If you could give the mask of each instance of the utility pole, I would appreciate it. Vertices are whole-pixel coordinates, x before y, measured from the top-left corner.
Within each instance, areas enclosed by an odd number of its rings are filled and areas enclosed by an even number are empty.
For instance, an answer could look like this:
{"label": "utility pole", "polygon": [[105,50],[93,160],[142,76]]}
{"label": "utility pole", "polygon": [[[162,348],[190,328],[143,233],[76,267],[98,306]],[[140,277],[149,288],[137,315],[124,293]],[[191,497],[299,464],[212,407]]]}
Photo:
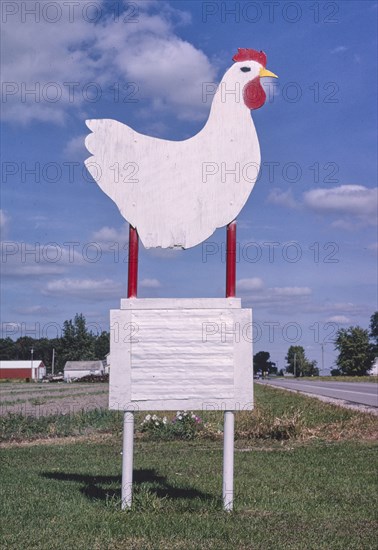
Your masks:
{"label": "utility pole", "polygon": [[52,376],[54,375],[54,371],[55,357],[55,350],[53,347],[52,354]]}
{"label": "utility pole", "polygon": [[321,348],[322,356],[321,354],[322,362],[322,367],[321,372],[324,373],[324,343],[321,343]]}
{"label": "utility pole", "polygon": [[298,354],[294,353],[294,377],[296,377],[296,359],[297,355]]}
{"label": "utility pole", "polygon": [[[35,348],[31,347],[31,376],[33,380],[33,359],[34,349]],[[35,381],[37,378],[37,376],[35,376]]]}

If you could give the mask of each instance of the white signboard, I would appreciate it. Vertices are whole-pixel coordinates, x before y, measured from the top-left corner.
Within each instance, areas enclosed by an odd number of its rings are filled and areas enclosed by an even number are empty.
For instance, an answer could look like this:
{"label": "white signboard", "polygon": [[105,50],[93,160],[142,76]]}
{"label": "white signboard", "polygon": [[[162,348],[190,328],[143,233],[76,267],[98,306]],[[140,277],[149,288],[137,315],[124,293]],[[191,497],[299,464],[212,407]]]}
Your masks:
{"label": "white signboard", "polygon": [[120,310],[111,310],[111,357],[110,380],[110,408],[114,410],[132,411],[141,410],[249,410],[253,408],[252,329],[252,309],[241,309],[240,299],[234,298],[219,299],[132,299],[122,300]]}

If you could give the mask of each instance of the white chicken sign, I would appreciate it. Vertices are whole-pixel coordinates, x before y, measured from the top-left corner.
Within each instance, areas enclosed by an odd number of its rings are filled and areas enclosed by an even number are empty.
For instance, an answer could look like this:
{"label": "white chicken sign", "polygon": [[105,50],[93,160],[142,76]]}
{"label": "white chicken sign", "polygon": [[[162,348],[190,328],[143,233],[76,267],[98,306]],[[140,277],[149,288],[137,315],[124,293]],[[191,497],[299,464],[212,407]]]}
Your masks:
{"label": "white chicken sign", "polygon": [[260,148],[254,124],[249,112],[264,105],[266,97],[261,81],[261,77],[275,77],[274,73],[266,70],[266,53],[250,49],[239,49],[233,59],[234,63],[225,73],[214,96],[209,117],[203,129],[192,138],[181,141],[172,141],[143,135],[123,123],[109,119],[86,120],[86,124],[92,132],[86,139],[86,147],[93,156],[85,161],[86,167],[101,188],[117,205],[122,215],[136,230],[145,248],[158,247],[167,248],[171,247],[190,248],[206,240],[215,230],[232,222],[237,216],[249,197],[257,178],[260,164]]}
{"label": "white chicken sign", "polygon": [[[86,160],[87,168],[103,191],[113,200],[130,226],[127,300],[121,300],[121,308],[110,312],[111,341],[110,346],[111,363],[109,401],[110,409],[124,411],[124,427],[122,481],[122,507],[131,507],[132,496],[134,410],[219,410],[225,412],[224,433],[223,498],[225,511],[233,507],[233,467],[234,411],[253,409],[252,326],[252,309],[242,309],[240,299],[235,298],[236,250],[236,217],[246,202],[257,178],[260,165],[260,148],[250,111],[263,106],[266,96],[260,78],[275,75],[266,69],[266,54],[250,49],[239,49],[233,59],[235,63],[225,74],[214,96],[208,121],[198,134],[184,141],[170,141],[146,136],[115,120],[87,120],[87,126],[93,131],[86,139],[86,146],[93,156]],[[227,225],[226,298],[193,299],[137,298],[138,235],[145,247],[172,247],[189,248],[201,243],[217,229]]]}

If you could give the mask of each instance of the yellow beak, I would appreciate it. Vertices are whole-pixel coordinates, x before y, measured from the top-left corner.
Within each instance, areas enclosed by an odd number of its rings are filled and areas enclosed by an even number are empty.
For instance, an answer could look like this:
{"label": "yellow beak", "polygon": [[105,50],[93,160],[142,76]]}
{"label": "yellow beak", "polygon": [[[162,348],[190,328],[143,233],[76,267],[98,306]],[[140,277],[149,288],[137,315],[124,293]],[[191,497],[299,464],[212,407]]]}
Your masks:
{"label": "yellow beak", "polygon": [[259,72],[259,76],[262,77],[271,77],[278,78],[278,76],[272,72],[264,68],[261,68]]}

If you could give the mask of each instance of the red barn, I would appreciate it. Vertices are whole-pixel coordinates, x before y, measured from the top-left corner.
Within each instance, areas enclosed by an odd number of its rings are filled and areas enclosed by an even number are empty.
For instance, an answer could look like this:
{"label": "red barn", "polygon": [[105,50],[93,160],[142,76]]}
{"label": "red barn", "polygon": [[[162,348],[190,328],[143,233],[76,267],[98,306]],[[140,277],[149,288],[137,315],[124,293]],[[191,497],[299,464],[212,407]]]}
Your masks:
{"label": "red barn", "polygon": [[0,379],[24,379],[28,378],[34,380],[39,380],[43,378],[46,374],[46,368],[42,360],[32,359],[34,360],[0,360]]}

